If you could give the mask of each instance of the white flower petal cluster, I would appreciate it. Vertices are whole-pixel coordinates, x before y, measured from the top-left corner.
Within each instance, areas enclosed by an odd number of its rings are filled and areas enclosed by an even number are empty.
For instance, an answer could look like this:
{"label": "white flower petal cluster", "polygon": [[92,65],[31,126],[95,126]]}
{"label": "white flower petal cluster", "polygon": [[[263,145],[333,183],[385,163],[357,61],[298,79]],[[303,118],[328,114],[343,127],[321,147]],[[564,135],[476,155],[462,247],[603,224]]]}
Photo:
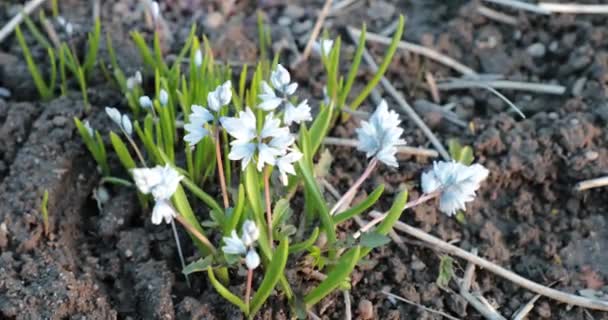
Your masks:
{"label": "white flower petal cluster", "polygon": [[379,160],[387,165],[394,167],[399,167],[395,156],[397,150],[397,146],[405,144],[404,140],[399,137],[403,134],[403,129],[399,127],[400,121],[398,114],[394,110],[389,111],[386,101],[382,100],[375,111],[371,116],[369,121],[361,121],[361,127],[356,129],[358,143],[357,150],[365,152],[368,158],[374,156]]}
{"label": "white flower petal cluster", "polygon": [[245,255],[245,262],[248,269],[252,270],[258,267],[260,263],[260,258],[253,246],[258,239],[260,234],[260,231],[253,221],[247,220],[243,223],[242,230],[242,235],[240,238],[235,230],[232,231],[230,237],[222,237],[225,244],[222,248],[222,250],[225,254],[238,255]]}
{"label": "white flower petal cluster", "polygon": [[282,176],[285,176],[284,183],[286,183],[286,173],[294,174],[292,163],[300,159],[301,153],[289,149],[295,140],[288,127],[281,127],[281,121],[275,118],[272,112],[266,115],[262,129],[258,132],[256,125],[257,123],[256,116],[248,106],[245,111],[241,111],[238,117],[222,117],[220,121],[222,125],[231,136],[235,138],[231,143],[232,148],[227,158],[234,161],[242,161],[242,170],[244,170],[251,161],[256,161],[257,171],[262,171],[265,165],[275,165],[280,161],[279,169]]}
{"label": "white flower petal cluster", "polygon": [[94,137],[95,135],[95,131],[91,126],[88,120],[85,120],[83,124],[85,128],[91,137]]}
{"label": "white flower petal cluster", "polygon": [[328,56],[332,49],[334,42],[334,41],[329,39],[325,39],[323,40],[317,41],[314,43],[312,48],[314,53],[320,56]]}
{"label": "white flower petal cluster", "polygon": [[190,114],[189,119],[190,122],[185,125],[184,128],[187,133],[184,137],[184,141],[188,143],[191,148],[194,148],[197,143],[210,134],[209,130],[204,126],[215,118],[206,108],[198,105],[193,105],[191,108],[192,113]]}
{"label": "white flower petal cluster", "polygon": [[115,108],[105,107],[105,111],[115,124],[117,124],[127,135],[131,135],[133,131],[132,123],[130,119],[127,115],[123,115]]}
{"label": "white flower petal cluster", "polygon": [[195,66],[199,67],[202,65],[203,61],[203,55],[201,50],[199,49],[198,51],[197,49],[194,55],[194,60]]}
{"label": "white flower petal cluster", "polygon": [[183,178],[177,171],[167,164],[163,167],[159,166],[152,168],[140,168],[132,170],[133,178],[139,190],[144,194],[152,194],[155,200],[155,204],[152,215],[152,223],[159,225],[163,220],[167,223],[170,223],[177,213],[170,203],[170,199],[177,189],[180,182]]}
{"label": "white flower petal cluster", "polygon": [[230,103],[232,98],[232,88],[231,81],[229,80],[219,86],[213,91],[208,94],[207,99],[208,106],[212,111],[219,112],[220,108]]}
{"label": "white flower petal cluster", "polygon": [[[286,125],[290,125],[295,122],[299,124],[303,121],[308,121],[312,119],[310,111],[311,109],[306,100],[302,101],[295,107],[287,98],[297,90],[297,83],[291,83],[290,74],[282,65],[278,64],[276,68],[272,73],[270,77],[271,86],[266,81],[262,81],[261,86],[261,92],[258,96],[262,101],[257,107],[265,111],[273,111],[283,104],[284,104],[284,116],[283,121]],[[279,95],[276,94],[275,89],[279,92]]]}
{"label": "white flower petal cluster", "polygon": [[440,204],[439,209],[449,216],[453,215],[457,211],[466,209],[465,203],[474,200],[476,194],[476,190],[480,187],[480,183],[488,177],[490,171],[480,164],[474,164],[469,166],[453,161],[442,161],[440,162],[434,162],[432,169],[422,174],[421,179],[421,184],[423,192],[428,194],[440,190]]}

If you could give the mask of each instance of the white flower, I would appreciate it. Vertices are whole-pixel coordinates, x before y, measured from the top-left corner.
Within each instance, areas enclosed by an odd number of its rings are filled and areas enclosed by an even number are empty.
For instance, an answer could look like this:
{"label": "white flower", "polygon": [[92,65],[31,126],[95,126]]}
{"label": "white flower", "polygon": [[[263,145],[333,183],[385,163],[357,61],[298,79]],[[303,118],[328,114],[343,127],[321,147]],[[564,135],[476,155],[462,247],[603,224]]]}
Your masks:
{"label": "white flower", "polygon": [[73,24],[69,22],[67,24],[66,22],[65,28],[66,34],[69,36],[71,36],[73,32]]}
{"label": "white flower", "polygon": [[161,224],[163,220],[168,224],[171,223],[172,219],[177,215],[175,210],[168,200],[161,200],[156,202],[152,213],[152,217],[151,219],[153,224],[157,225]]}
{"label": "white flower", "polygon": [[220,108],[230,103],[232,96],[232,90],[231,81],[229,80],[223,84],[219,86],[213,91],[208,94],[207,99],[208,106],[212,111],[218,112]]}
{"label": "white flower", "polygon": [[167,200],[174,194],[180,182],[183,178],[177,171],[168,164],[164,166],[157,166],[153,168],[138,168],[132,170],[134,180],[138,188],[142,193],[147,194],[151,193],[156,201]]}
{"label": "white flower", "polygon": [[131,135],[132,133],[132,124],[130,118],[126,115],[121,115],[121,113],[115,108],[105,107],[105,111],[115,124],[117,124],[126,134]]}
{"label": "white flower", "polygon": [[88,120],[85,120],[83,124],[85,128],[91,137],[94,137],[95,133],[94,129],[91,126]]}
{"label": "white flower", "polygon": [[249,270],[253,270],[259,266],[260,262],[260,258],[254,248],[250,248],[246,256],[245,261],[246,265]]}
{"label": "white flower", "polygon": [[154,20],[157,20],[160,16],[160,9],[159,5],[157,1],[152,1],[150,4],[150,11],[152,16]]}
{"label": "white flower", "polygon": [[139,99],[139,103],[141,107],[145,109],[152,108],[153,104],[151,98],[147,96],[141,96]]}
{"label": "white flower", "polygon": [[299,161],[302,156],[301,152],[296,151],[292,151],[292,152],[277,159],[276,164],[280,174],[282,183],[287,186],[288,180],[287,174],[295,175],[296,173],[294,167],[292,163]]}
{"label": "white flower", "polygon": [[278,97],[270,85],[266,81],[262,81],[261,85],[262,93],[257,96],[263,101],[257,107],[263,110],[268,111],[273,110],[279,107],[283,101],[283,98]]}
{"label": "white flower", "polygon": [[129,90],[131,90],[137,85],[141,85],[143,81],[142,76],[140,71],[137,71],[134,76],[129,77],[127,80],[126,85]]}
{"label": "white flower", "polygon": [[246,220],[243,224],[242,229],[242,240],[245,245],[249,247],[249,246],[253,245],[254,242],[258,240],[260,233],[260,232],[258,228],[254,222],[250,220]]}
{"label": "white flower", "polygon": [[289,72],[280,64],[278,64],[274,71],[271,73],[270,80],[273,87],[277,90],[285,95],[289,95],[293,94],[296,90],[298,85],[297,83],[290,83],[291,80]]}
{"label": "white flower", "polygon": [[247,248],[243,242],[238,236],[235,230],[233,230],[230,237],[223,237],[223,240],[225,244],[226,245],[222,247],[222,251],[227,254],[231,254],[238,255],[244,254],[247,252]]}
{"label": "white flower", "polygon": [[201,50],[199,49],[198,51],[197,49],[194,55],[194,62],[197,67],[200,67],[202,65],[203,61],[203,56]]}
{"label": "white flower", "polygon": [[191,108],[192,112],[189,117],[190,122],[184,126],[185,131],[189,133],[184,136],[184,141],[188,142],[191,148],[195,148],[193,147],[206,136],[210,134],[209,130],[205,126],[208,122],[214,119],[213,115],[209,111],[203,107],[194,104]]}
{"label": "white flower", "polygon": [[135,79],[135,80],[138,84],[142,84],[143,80],[143,78],[141,73],[138,69],[138,71],[136,71],[135,76],[134,75]]}
{"label": "white flower", "polygon": [[266,164],[274,165],[277,157],[285,154],[289,145],[293,143],[294,139],[287,127],[280,127],[280,121],[274,117],[273,112],[266,115],[262,129],[258,135],[256,127],[256,117],[248,106],[245,111],[241,111],[238,118],[234,118],[222,117],[220,120],[222,125],[235,140],[231,142],[232,148],[228,156],[229,160],[242,161],[242,171],[253,160],[257,150],[257,170],[261,172]]}
{"label": "white flower", "polygon": [[479,187],[481,182],[487,178],[489,171],[483,166],[479,164],[474,164],[469,166],[453,161],[448,162],[443,161],[439,162],[435,162],[432,169],[422,174],[421,180],[421,184],[423,192],[428,194],[438,190],[441,192],[439,209],[451,217],[456,211],[466,209],[465,203],[473,200]]}
{"label": "white flower", "polygon": [[161,89],[159,93],[159,99],[160,103],[162,106],[166,106],[167,105],[169,100],[169,96],[166,90],[162,89]]}
{"label": "white flower", "polygon": [[399,139],[404,130],[399,127],[400,122],[398,114],[392,110],[389,111],[386,101],[382,100],[373,114],[368,121],[361,121],[361,127],[356,129],[358,140],[357,150],[365,152],[368,158],[374,156],[379,160],[389,166],[398,167],[395,155],[397,150],[396,146],[405,144],[405,140]]}
{"label": "white flower", "polygon": [[292,103],[288,102],[287,101],[284,113],[284,123],[289,126],[294,122],[299,124],[304,121],[309,121],[313,119],[310,112],[311,109],[306,100],[304,100],[298,104],[296,108]]}
{"label": "white flower", "polygon": [[129,135],[131,135],[133,130],[132,125],[130,118],[126,115],[122,115],[122,119],[121,122],[123,130]]}
{"label": "white flower", "polygon": [[318,41],[313,44],[313,51],[320,56],[328,56],[332,49],[334,42],[333,40],[326,39],[324,40]]}

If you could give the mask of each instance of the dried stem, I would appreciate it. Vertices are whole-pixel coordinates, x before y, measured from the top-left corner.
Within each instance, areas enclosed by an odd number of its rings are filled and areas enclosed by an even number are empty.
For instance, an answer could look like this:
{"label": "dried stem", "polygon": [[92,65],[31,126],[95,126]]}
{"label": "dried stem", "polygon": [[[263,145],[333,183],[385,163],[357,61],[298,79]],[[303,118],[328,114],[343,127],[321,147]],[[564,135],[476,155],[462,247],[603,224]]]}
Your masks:
{"label": "dried stem", "polygon": [[272,211],[270,191],[270,182],[269,184],[271,169],[270,167],[266,167],[264,171],[264,178],[263,176],[264,184],[265,201],[266,211],[266,215],[268,232],[268,236],[271,247],[273,246],[272,223]]}
{"label": "dried stem", "polygon": [[384,291],[380,292],[384,294],[395,299],[422,309],[428,312],[438,314],[448,319],[453,320],[459,320],[459,319],[448,314],[442,311],[436,310],[422,305],[406,299],[403,297]]}
{"label": "dried stem", "polygon": [[321,11],[318,16],[317,20],[314,26],[304,51],[301,57],[296,63],[297,66],[299,63],[307,60],[311,52],[313,46],[320,32],[326,17],[329,12],[330,8],[331,8],[332,0],[325,0],[325,3]]}
{"label": "dried stem", "polygon": [[507,6],[511,7],[515,9],[523,10],[539,14],[548,15],[552,12],[545,9],[539,7],[538,5],[517,0],[486,0],[484,1],[500,5]]}
{"label": "dried stem", "polygon": [[608,176],[603,177],[587,180],[582,181],[576,184],[575,189],[577,191],[581,191],[589,189],[601,187],[606,186],[608,185]]}
{"label": "dried stem", "polygon": [[250,302],[251,291],[252,289],[253,275],[253,269],[248,269],[247,274],[247,279],[245,297],[245,302],[248,306]]}
{"label": "dried stem", "polygon": [[216,161],[218,168],[218,172],[222,194],[223,198],[224,208],[229,208],[229,200],[226,183],[222,155],[221,150],[219,130],[219,127],[216,127],[215,132]]}
{"label": "dried stem", "polygon": [[[440,194],[440,190],[438,190],[431,193],[425,194],[415,200],[409,202],[404,206],[403,210],[409,209],[421,204],[432,199],[436,197]],[[360,228],[360,230],[355,233],[353,237],[356,239],[360,237],[363,233],[369,231],[372,227],[376,225],[385,219],[388,214],[387,212],[376,217],[371,221],[367,223],[367,224]]]}
{"label": "dried stem", "polygon": [[538,4],[539,8],[555,13],[583,14],[608,14],[608,5],[579,4],[573,3],[556,3],[542,2]]}
{"label": "dried stem", "polygon": [[560,85],[536,83],[505,80],[482,80],[460,79],[450,79],[449,81],[437,84],[437,88],[441,90],[456,90],[480,87],[480,86],[489,87],[496,89],[501,89],[522,91],[548,94],[561,95],[565,93],[566,89],[565,87]]}
{"label": "dried stem", "polygon": [[[399,221],[395,225],[396,229],[432,245],[435,250],[441,251],[462,258],[483,268],[518,285],[543,296],[568,304],[596,310],[608,311],[608,301],[588,298],[559,291],[537,283],[522,277],[510,271],[491,262],[444,241],[427,233],[420,229],[411,226]],[[377,217],[383,214],[378,212],[372,212],[370,216]]]}
{"label": "dried stem", "polygon": [[378,161],[375,156],[369,163],[367,167],[363,173],[350,188],[336,203],[330,212],[330,215],[334,215],[338,211],[345,205],[350,202],[355,195],[361,185],[370,175],[374,169],[377,165]]}
{"label": "dried stem", "polygon": [[179,215],[178,214],[175,218],[189,233],[193,235],[207,247],[211,250],[212,254],[216,252],[216,250],[212,243],[211,243],[207,237],[206,237],[190,224],[189,222]]}
{"label": "dried stem", "polygon": [[22,11],[14,16],[0,31],[0,43],[20,24],[22,20],[39,6],[46,1],[44,0],[31,0],[24,6]]}
{"label": "dried stem", "polygon": [[131,136],[121,127],[121,129],[123,132],[125,136],[134,150],[143,167],[147,167],[146,161],[145,160],[137,145],[135,143]]}

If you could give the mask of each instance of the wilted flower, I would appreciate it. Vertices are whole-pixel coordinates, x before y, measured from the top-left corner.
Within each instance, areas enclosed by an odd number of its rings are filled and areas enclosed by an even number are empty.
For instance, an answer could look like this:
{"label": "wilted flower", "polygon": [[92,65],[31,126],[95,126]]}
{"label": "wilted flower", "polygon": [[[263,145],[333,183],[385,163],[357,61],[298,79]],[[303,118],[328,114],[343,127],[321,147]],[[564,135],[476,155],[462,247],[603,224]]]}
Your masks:
{"label": "wilted flower", "polygon": [[466,208],[465,203],[473,200],[479,187],[481,182],[487,178],[489,172],[482,164],[475,164],[468,166],[458,162],[450,161],[448,162],[443,161],[439,162],[435,162],[432,169],[422,174],[421,180],[421,184],[423,192],[428,194],[436,191],[440,191],[440,201],[439,210],[450,216],[460,209],[465,210]]}
{"label": "wilted flower", "polygon": [[131,135],[132,133],[132,124],[130,118],[126,115],[121,115],[121,113],[115,108],[106,107],[105,110],[108,115],[112,120],[112,121],[120,127],[127,135]]}
{"label": "wilted flower", "polygon": [[169,96],[166,90],[162,89],[161,89],[159,93],[159,101],[162,106],[166,106],[167,105],[169,100]]}
{"label": "wilted flower", "polygon": [[244,170],[257,153],[257,170],[261,172],[265,164],[274,165],[277,157],[284,155],[287,153],[289,147],[295,140],[287,127],[280,127],[280,121],[274,117],[273,113],[269,113],[265,118],[262,130],[258,133],[256,126],[257,121],[255,115],[248,106],[245,111],[241,111],[238,118],[232,117],[222,117],[220,121],[222,125],[230,135],[237,140],[231,141],[232,149],[228,156],[230,160],[242,160],[242,169]]}
{"label": "wilted flower", "polygon": [[328,56],[332,49],[334,42],[335,41],[328,39],[324,39],[326,40],[321,40],[314,43],[312,48],[315,53],[321,56]]}
{"label": "wilted flower", "polygon": [[218,112],[220,108],[230,103],[232,96],[232,90],[231,81],[229,80],[219,86],[213,91],[208,94],[207,99],[208,106],[212,111]]}
{"label": "wilted flower", "polygon": [[357,150],[365,152],[368,158],[374,156],[379,160],[387,165],[394,167],[398,167],[395,155],[397,150],[397,146],[405,144],[405,140],[399,139],[404,130],[399,127],[400,122],[398,114],[394,110],[389,111],[386,101],[382,100],[375,111],[371,116],[369,121],[361,121],[361,127],[356,129],[358,140]]}
{"label": "wilted flower", "polygon": [[133,178],[139,190],[144,194],[151,194],[155,200],[155,205],[152,216],[152,222],[155,224],[160,224],[164,218],[166,223],[170,223],[176,215],[175,209],[170,205],[170,199],[177,189],[180,182],[183,178],[177,171],[167,164],[163,167],[159,166],[152,168],[140,168],[132,170]]}
{"label": "wilted flower", "polygon": [[209,130],[205,126],[208,122],[214,119],[214,117],[208,110],[201,106],[193,105],[191,108],[192,112],[189,117],[190,123],[186,124],[184,128],[187,133],[184,137],[184,141],[188,142],[188,143],[192,149],[195,145],[206,136],[210,134]]}
{"label": "wilted flower", "polygon": [[142,108],[147,109],[151,108],[153,107],[153,103],[149,96],[141,96],[139,99],[139,103]]}
{"label": "wilted flower", "polygon": [[285,95],[292,95],[296,91],[298,84],[296,83],[291,83],[290,73],[280,64],[278,64],[274,71],[271,73],[270,78],[271,83],[274,88]]}

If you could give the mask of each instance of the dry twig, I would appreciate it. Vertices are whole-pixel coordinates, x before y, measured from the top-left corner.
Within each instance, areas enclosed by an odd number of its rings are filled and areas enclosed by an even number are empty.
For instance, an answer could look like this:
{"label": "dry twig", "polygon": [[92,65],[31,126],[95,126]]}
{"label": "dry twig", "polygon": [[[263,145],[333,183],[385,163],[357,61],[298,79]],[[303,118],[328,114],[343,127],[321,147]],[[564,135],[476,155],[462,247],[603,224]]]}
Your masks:
{"label": "dry twig", "polygon": [[[437,151],[430,149],[420,148],[416,147],[402,146],[397,146],[397,153],[419,156],[428,157],[437,157],[438,155]],[[326,137],[323,142],[323,144],[328,145],[355,147],[359,144],[357,140],[353,139],[340,138],[334,137]]]}
{"label": "dry twig", "polygon": [[497,89],[513,90],[531,92],[559,95],[565,94],[566,89],[564,86],[551,84],[546,84],[525,82],[505,80],[483,80],[485,81],[470,79],[451,79],[437,85],[440,90],[457,90],[475,87],[485,86]]}
{"label": "dry twig", "polygon": [[539,8],[555,13],[583,14],[608,14],[608,5],[598,5],[570,3],[556,3],[542,2],[538,4]]}
{"label": "dry twig", "polygon": [[535,303],[541,296],[542,295],[537,294],[527,303],[523,306],[512,316],[512,320],[524,320],[528,314],[533,308]]}
{"label": "dry twig", "polygon": [[[466,260],[514,283],[520,286],[543,296],[571,305],[597,310],[608,311],[608,301],[583,297],[578,295],[562,292],[529,280],[489,261],[448,243],[421,230],[399,221],[395,224],[395,228],[400,231],[404,232],[411,236],[419,239],[433,245],[436,249],[461,258]],[[371,217],[380,217],[382,213],[375,211],[371,213]]]}
{"label": "dry twig", "polygon": [[0,43],[20,24],[24,17],[28,15],[41,5],[46,0],[31,0],[24,6],[21,12],[13,17],[0,31]]}
{"label": "dry twig", "polygon": [[427,307],[409,300],[403,297],[384,291],[380,292],[388,296],[403,302],[417,307],[422,309],[428,312],[436,314],[441,315],[441,316],[451,320],[459,320],[459,319],[444,312]]}
{"label": "dry twig", "polygon": [[[401,41],[398,45],[399,48],[421,55],[438,62],[459,72],[464,75],[474,76],[478,74],[472,69],[464,65],[452,58],[434,50],[420,45],[404,41]],[[390,44],[391,39],[375,33],[366,32],[366,39],[386,45]],[[352,38],[358,39],[361,32],[361,30],[351,27],[347,27],[348,32]]]}
{"label": "dry twig", "polygon": [[581,191],[589,189],[601,187],[606,186],[608,185],[608,176],[603,177],[587,180],[582,181],[576,184],[575,189],[577,191]]}
{"label": "dry twig", "polygon": [[484,0],[487,2],[505,6],[511,7],[515,9],[523,10],[539,14],[548,15],[552,12],[545,9],[539,7],[538,5],[517,0]]}
{"label": "dry twig", "polygon": [[351,302],[350,295],[348,290],[343,290],[342,293],[343,293],[345,308],[345,320],[350,320],[352,319]]}
{"label": "dry twig", "polygon": [[[385,89],[395,100],[398,104],[401,110],[420,128],[440,154],[445,160],[449,160],[450,156],[439,140],[418,115],[414,109],[407,103],[403,97],[385,77],[382,77],[380,81]],[[363,53],[363,57],[367,63],[374,72],[378,72],[378,67],[370,53],[364,47]],[[358,46],[358,39],[355,34],[355,29],[348,27],[347,32],[352,41]],[[373,34],[368,34],[368,37]]]}
{"label": "dry twig", "polygon": [[500,22],[510,25],[515,26],[519,23],[518,22],[517,18],[495,10],[482,5],[477,6],[477,11],[482,15],[489,19]]}
{"label": "dry twig", "polygon": [[328,14],[332,4],[332,0],[326,0],[324,5],[321,11],[318,16],[317,20],[314,26],[309,39],[303,53],[300,58],[295,64],[296,65],[302,62],[307,60],[312,50],[312,48],[320,32],[324,22]]}

